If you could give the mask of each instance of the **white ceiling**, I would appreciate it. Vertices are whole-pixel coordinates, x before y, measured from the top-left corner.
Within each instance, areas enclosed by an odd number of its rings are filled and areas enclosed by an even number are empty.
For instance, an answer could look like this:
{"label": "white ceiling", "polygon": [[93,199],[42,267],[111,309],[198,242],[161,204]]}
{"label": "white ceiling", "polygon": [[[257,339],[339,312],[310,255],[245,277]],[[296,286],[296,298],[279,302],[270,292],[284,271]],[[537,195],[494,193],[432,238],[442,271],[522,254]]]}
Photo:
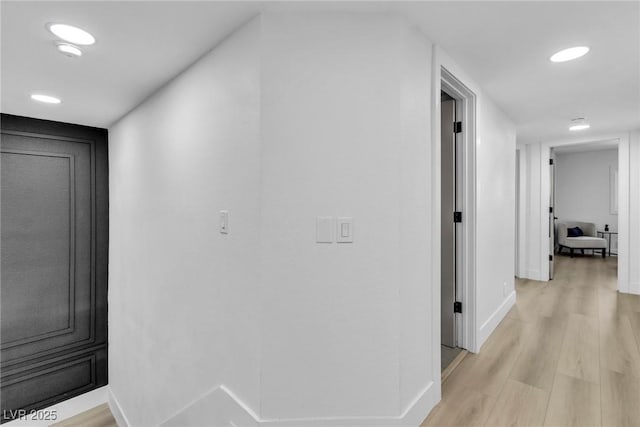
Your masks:
{"label": "white ceiling", "polygon": [[[518,126],[518,140],[524,142],[607,133],[640,128],[640,2],[588,1],[546,1],[522,2],[518,1],[480,2],[449,2],[422,12],[419,4],[411,14],[423,24],[424,31],[447,51],[486,91],[514,121]],[[552,63],[547,58],[557,51],[575,45],[586,45],[592,47],[589,54],[577,60],[564,63]],[[575,117],[586,117],[592,126],[590,130],[576,133],[568,131],[568,122]],[[451,25],[456,19],[461,25]]]}
{"label": "white ceiling", "polygon": [[[3,0],[1,4],[1,54],[2,112],[106,128],[211,49],[234,29],[257,14],[259,9],[255,3],[243,2],[189,2],[173,1],[163,2],[141,1],[120,2],[100,1],[39,2]],[[55,37],[45,29],[47,22],[60,22],[75,25],[91,32],[97,39],[95,45],[85,47],[82,58],[68,58],[57,52],[54,43]],[[30,100],[29,95],[36,91],[61,97],[64,102],[59,105],[40,104]]]}
{"label": "white ceiling", "polygon": [[559,155],[571,153],[591,152],[596,151],[617,150],[619,142],[616,138],[612,140],[596,141],[588,143],[584,143],[567,145],[558,146],[553,148],[554,152]]}
{"label": "white ceiling", "polygon": [[[440,45],[461,65],[517,124],[519,142],[571,137],[567,123],[574,117],[587,117],[592,129],[578,133],[580,137],[640,128],[640,1],[604,1],[406,2],[392,1],[293,5],[279,3],[277,7],[307,7],[400,13],[421,27],[427,36]],[[256,2],[56,2],[1,1],[2,112],[103,127],[107,127],[213,47],[235,28],[273,4]],[[98,40],[80,59],[66,58],[53,49],[54,38],[43,26],[52,21],[71,23],[91,31]],[[589,45],[592,50],[586,57],[567,63],[553,64],[547,58],[556,51],[573,45]],[[60,95],[64,102],[57,106],[36,104],[28,98],[34,90]]]}

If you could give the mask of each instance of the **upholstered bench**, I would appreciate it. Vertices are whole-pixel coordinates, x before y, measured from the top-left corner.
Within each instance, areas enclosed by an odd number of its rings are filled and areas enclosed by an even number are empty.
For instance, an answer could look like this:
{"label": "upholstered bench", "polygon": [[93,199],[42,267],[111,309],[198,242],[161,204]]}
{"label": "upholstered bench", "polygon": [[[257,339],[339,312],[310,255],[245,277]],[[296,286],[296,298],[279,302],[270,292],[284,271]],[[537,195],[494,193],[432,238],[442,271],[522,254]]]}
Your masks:
{"label": "upholstered bench", "polygon": [[[593,251],[600,250],[603,258],[606,256],[607,241],[603,238],[597,237],[596,231],[596,227],[594,223],[578,222],[565,222],[557,224],[557,234],[559,249],[559,253],[564,248],[568,248],[572,257],[575,249],[580,249],[583,254],[586,248]],[[581,230],[582,235],[570,232],[575,231],[577,226]]]}

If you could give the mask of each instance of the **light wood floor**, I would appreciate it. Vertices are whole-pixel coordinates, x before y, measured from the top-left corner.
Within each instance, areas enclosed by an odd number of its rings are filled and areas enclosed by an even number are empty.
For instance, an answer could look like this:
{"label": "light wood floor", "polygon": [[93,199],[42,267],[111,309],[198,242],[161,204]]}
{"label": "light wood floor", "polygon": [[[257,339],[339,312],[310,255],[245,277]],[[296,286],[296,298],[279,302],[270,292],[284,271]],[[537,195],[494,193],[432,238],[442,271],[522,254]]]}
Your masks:
{"label": "light wood floor", "polygon": [[422,426],[593,426],[640,426],[640,296],[617,294],[616,258],[582,257],[570,258],[558,255],[555,280],[548,282],[521,280],[516,281],[517,303],[483,346],[479,354],[468,354],[443,384],[443,398],[424,422]]}
{"label": "light wood floor", "polygon": [[[550,282],[516,281],[517,303],[483,346],[479,354],[468,354],[443,383],[443,398],[421,427],[442,426],[604,426],[609,427],[640,426],[640,296],[618,294],[616,290],[616,258],[583,257],[569,258],[558,255],[556,277]],[[105,404],[57,424],[56,427],[118,427]]]}
{"label": "light wood floor", "polygon": [[460,348],[453,348],[442,345],[441,348],[441,370],[444,371],[454,360],[461,352],[463,350]]}
{"label": "light wood floor", "polygon": [[103,404],[72,417],[52,425],[51,427],[118,427],[116,422],[111,412],[107,403]]}

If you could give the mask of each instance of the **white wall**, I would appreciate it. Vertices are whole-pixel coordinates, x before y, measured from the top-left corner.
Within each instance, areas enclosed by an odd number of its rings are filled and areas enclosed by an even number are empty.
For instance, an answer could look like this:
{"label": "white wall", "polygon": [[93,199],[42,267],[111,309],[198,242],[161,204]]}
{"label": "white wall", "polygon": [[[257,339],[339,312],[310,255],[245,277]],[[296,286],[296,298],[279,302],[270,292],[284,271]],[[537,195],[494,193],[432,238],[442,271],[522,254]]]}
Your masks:
{"label": "white wall", "polygon": [[476,101],[475,160],[474,180],[475,202],[475,221],[476,239],[474,243],[475,257],[475,300],[466,303],[475,305],[475,340],[470,350],[479,351],[482,345],[515,302],[514,278],[515,202],[515,156],[516,144],[515,125],[495,104],[475,81],[450,57],[438,47],[436,59],[437,70],[442,66],[450,72],[475,94]]}
{"label": "white wall", "polygon": [[[379,417],[396,417],[435,379],[429,363],[432,356],[428,313],[424,308],[429,305],[428,241],[424,239],[429,221],[428,199],[429,77],[430,46],[426,39],[409,34],[405,24],[389,16],[372,14],[283,12],[264,15],[263,114],[262,280],[264,289],[263,326],[262,416],[266,418]],[[353,244],[315,244],[315,217],[324,216],[353,216],[356,237]]]}
{"label": "white wall", "polygon": [[[224,384],[252,407],[259,408],[260,348],[260,329],[259,280],[256,269],[260,231],[260,140],[259,21],[254,21],[236,32],[210,53],[110,129],[110,263],[109,288],[109,383],[122,411],[132,425],[157,425],[217,385]],[[224,236],[217,231],[218,211],[224,209],[230,211],[230,233]]]}
{"label": "white wall", "polygon": [[405,425],[418,425],[431,408],[440,398],[440,348],[432,344],[439,339],[440,323],[434,324],[432,306],[440,306],[440,286],[429,286],[435,256],[431,242],[435,240],[430,234],[430,226],[433,222],[434,195],[432,176],[432,165],[440,159],[434,159],[432,148],[429,143],[432,132],[430,117],[435,113],[431,107],[433,98],[440,98],[440,94],[432,93],[432,45],[423,34],[414,28],[402,28],[401,39],[403,43],[400,61],[401,128],[399,165],[400,177],[399,185],[400,199],[399,207],[400,241],[399,263],[400,333],[399,339],[400,375],[400,405],[401,413],[409,409],[416,399],[423,397],[423,402],[417,401],[412,416],[405,417]]}
{"label": "white wall", "polygon": [[606,150],[563,153],[556,153],[555,170],[555,186],[556,192],[555,203],[555,211],[559,222],[566,221],[582,221],[595,223],[598,230],[604,230],[605,223],[609,225],[611,231],[618,231],[618,214],[611,214],[610,207],[610,168],[618,169],[618,149]]}
{"label": "white wall", "polygon": [[540,197],[541,189],[541,144],[528,144],[520,147],[520,160],[521,164],[520,173],[521,191],[520,207],[525,207],[520,210],[521,234],[521,248],[519,252],[523,258],[521,262],[520,277],[536,280],[549,280],[543,276],[543,262],[549,262],[540,258],[540,254],[542,250],[540,236],[544,233],[541,222],[541,201]]}
{"label": "white wall", "polygon": [[640,218],[640,130],[630,133],[629,142],[629,161],[630,165],[629,170],[629,248],[629,293],[640,294],[640,263],[636,261],[640,259],[640,221],[637,220]]}
{"label": "white wall", "polygon": [[[262,415],[268,418],[311,418],[329,415],[342,417],[360,415],[387,416],[399,413],[399,317],[398,280],[399,219],[398,204],[398,152],[390,145],[401,129],[399,107],[400,93],[397,64],[399,49],[398,29],[385,18],[355,19],[347,14],[304,14],[282,12],[264,16],[263,111],[263,203],[262,278],[264,286],[263,330]],[[354,216],[355,240],[353,244],[315,244],[315,216]]]}
{"label": "white wall", "polygon": [[[439,312],[438,254],[431,251],[438,240],[435,166],[440,163],[431,143],[434,83],[431,42],[403,20],[386,14],[309,11],[302,7],[293,12],[275,4],[110,129],[111,161],[110,379],[113,409],[130,425],[181,425],[210,423],[244,425],[418,425],[440,398]],[[514,127],[467,76],[478,97],[478,199],[478,226],[494,230],[480,233],[477,246],[480,261],[498,264],[478,267],[478,328],[483,325],[484,339],[501,319],[510,300],[503,292],[504,281],[513,290]],[[316,216],[353,216],[356,240],[351,244],[315,244]],[[229,236],[217,232],[218,210],[231,211]],[[504,160],[496,167],[495,155]]]}
{"label": "white wall", "polygon": [[528,258],[528,248],[527,226],[526,218],[527,214],[527,200],[526,196],[528,192],[527,188],[528,182],[526,178],[528,170],[526,147],[518,146],[517,149],[519,154],[517,160],[518,164],[517,171],[518,176],[516,181],[519,186],[516,193],[517,213],[517,237],[516,262],[516,268],[515,275],[520,278],[528,276],[526,271],[527,267],[526,261]]}
{"label": "white wall", "polygon": [[515,196],[515,127],[509,118],[486,96],[481,92],[478,102],[478,111],[477,176],[477,241],[476,245],[477,261],[477,319],[479,330],[479,347],[485,341],[515,302],[514,272]]}

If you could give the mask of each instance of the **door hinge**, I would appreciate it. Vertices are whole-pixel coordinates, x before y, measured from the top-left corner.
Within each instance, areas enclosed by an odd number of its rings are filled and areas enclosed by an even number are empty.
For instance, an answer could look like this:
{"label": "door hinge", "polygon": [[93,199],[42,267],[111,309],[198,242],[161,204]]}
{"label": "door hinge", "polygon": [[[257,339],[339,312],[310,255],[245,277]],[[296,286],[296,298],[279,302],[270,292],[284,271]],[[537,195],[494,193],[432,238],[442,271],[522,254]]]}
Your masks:
{"label": "door hinge", "polygon": [[553,255],[549,255],[549,261],[553,261]]}
{"label": "door hinge", "polygon": [[554,159],[550,158],[549,160],[549,164],[552,165],[554,165]]}
{"label": "door hinge", "polygon": [[454,302],[454,313],[462,313],[462,304],[463,303],[455,301],[457,302]]}
{"label": "door hinge", "polygon": [[462,221],[462,212],[457,211],[455,212],[454,213],[454,223],[461,223]]}
{"label": "door hinge", "polygon": [[462,131],[462,122],[458,121],[456,122],[454,122],[454,133],[461,133]]}
{"label": "door hinge", "polygon": [[553,213],[553,207],[549,207],[549,213]]}

